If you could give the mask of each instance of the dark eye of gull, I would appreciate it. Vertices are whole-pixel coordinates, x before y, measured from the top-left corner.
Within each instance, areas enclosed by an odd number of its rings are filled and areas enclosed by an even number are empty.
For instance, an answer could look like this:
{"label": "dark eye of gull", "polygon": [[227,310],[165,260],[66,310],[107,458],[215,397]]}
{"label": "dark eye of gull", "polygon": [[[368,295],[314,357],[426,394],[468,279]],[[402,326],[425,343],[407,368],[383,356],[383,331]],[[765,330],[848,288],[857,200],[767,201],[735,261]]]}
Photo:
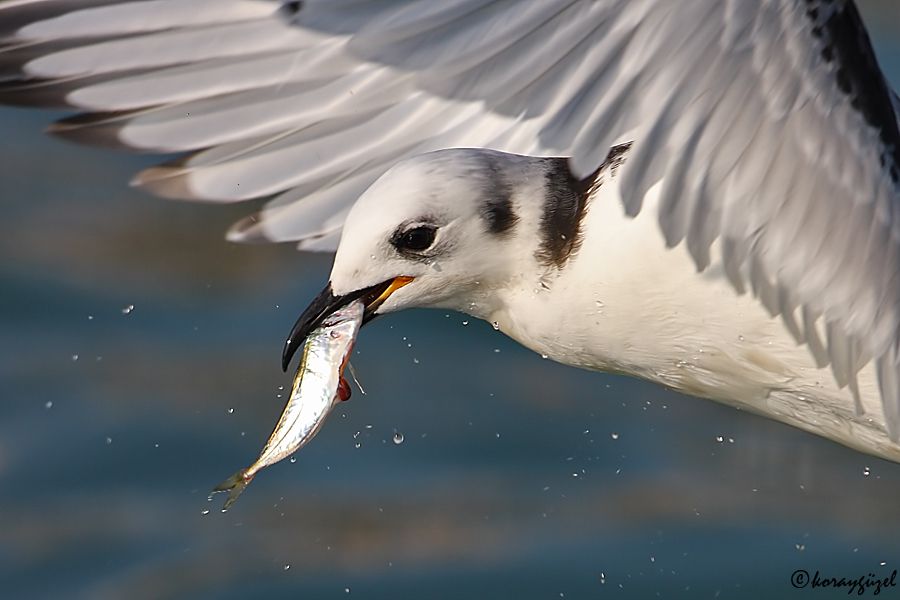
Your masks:
{"label": "dark eye of gull", "polygon": [[416,252],[428,249],[433,243],[436,236],[437,228],[430,225],[420,225],[404,231],[398,231],[392,238],[391,242],[399,251],[411,251]]}

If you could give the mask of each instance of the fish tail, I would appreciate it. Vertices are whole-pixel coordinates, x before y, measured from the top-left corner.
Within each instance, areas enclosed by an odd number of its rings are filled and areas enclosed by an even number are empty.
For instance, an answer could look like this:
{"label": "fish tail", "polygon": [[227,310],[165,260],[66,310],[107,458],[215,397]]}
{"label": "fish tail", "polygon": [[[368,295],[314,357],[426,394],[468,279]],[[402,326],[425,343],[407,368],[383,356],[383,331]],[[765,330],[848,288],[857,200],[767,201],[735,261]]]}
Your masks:
{"label": "fish tail", "polygon": [[213,489],[213,493],[222,492],[228,492],[228,496],[223,506],[223,511],[227,511],[236,501],[241,494],[252,481],[253,475],[248,475],[248,469],[242,469],[218,485]]}

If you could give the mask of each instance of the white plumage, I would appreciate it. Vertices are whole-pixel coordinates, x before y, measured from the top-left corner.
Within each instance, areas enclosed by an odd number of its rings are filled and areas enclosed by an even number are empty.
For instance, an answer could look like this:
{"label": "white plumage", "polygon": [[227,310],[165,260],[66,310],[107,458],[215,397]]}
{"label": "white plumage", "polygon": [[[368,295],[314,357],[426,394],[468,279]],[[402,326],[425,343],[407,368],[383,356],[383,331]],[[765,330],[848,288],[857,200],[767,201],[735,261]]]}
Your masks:
{"label": "white plumage", "polygon": [[[67,106],[83,113],[54,125],[54,133],[77,140],[154,152],[194,152],[137,176],[135,183],[160,195],[218,203],[272,196],[264,211],[232,228],[231,239],[296,240],[301,248],[334,250],[353,202],[387,169],[406,157],[448,147],[480,147],[528,155],[569,157],[574,178],[594,173],[615,143],[634,142],[614,184],[601,187],[585,217],[585,243],[565,270],[600,286],[610,252],[641,277],[638,292],[657,299],[659,312],[683,302],[717,313],[717,325],[696,332],[709,343],[739,334],[777,341],[779,352],[763,357],[722,348],[738,365],[714,361],[702,369],[721,379],[712,391],[670,382],[671,375],[652,374],[652,356],[627,356],[620,364],[604,363],[611,351],[598,349],[622,331],[599,328],[583,347],[593,358],[582,360],[555,353],[563,362],[630,372],[719,400],[741,402],[744,385],[770,390],[777,385],[754,380],[773,359],[807,384],[822,378],[809,369],[830,366],[835,390],[807,390],[819,403],[794,400],[782,411],[770,398],[753,409],[895,460],[899,432],[900,254],[898,102],[880,73],[855,7],[849,0],[557,0],[308,0],[300,3],[269,0],[17,0],[0,4],[0,100],[12,103]],[[516,313],[505,315],[511,334],[533,348],[544,343]],[[650,275],[677,255],[692,261],[666,270],[672,277]],[[661,361],[674,357],[661,338],[648,346]],[[615,198],[629,218],[614,218],[606,198]],[[638,325],[642,315],[630,313],[618,317]],[[596,242],[598,231],[619,245]],[[713,293],[715,305],[699,301]]]}

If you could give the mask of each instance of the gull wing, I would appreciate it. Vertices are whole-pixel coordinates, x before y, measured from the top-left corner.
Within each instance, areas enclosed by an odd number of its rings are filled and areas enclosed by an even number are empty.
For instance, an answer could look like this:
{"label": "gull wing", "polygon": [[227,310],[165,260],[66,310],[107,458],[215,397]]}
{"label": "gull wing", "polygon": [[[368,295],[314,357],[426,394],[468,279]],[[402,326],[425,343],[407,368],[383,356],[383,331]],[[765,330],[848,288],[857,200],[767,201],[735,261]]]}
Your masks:
{"label": "gull wing", "polygon": [[[875,359],[888,426],[895,441],[900,433],[899,335],[900,145],[896,98],[881,73],[855,5],[851,0],[312,0],[297,2],[266,0],[8,0],[0,4],[0,102],[69,107],[77,113],[50,128],[54,134],[84,142],[183,156],[137,175],[133,183],[161,196],[220,203],[270,196],[266,209],[236,225],[229,234],[234,240],[296,240],[305,249],[333,249],[349,205],[377,177],[402,157],[443,147],[476,146],[526,154],[570,156],[574,172],[587,175],[601,163],[611,145],[625,137],[635,142],[620,179],[626,212],[639,214],[647,190],[661,182],[660,227],[669,245],[685,243],[700,270],[719,258],[737,291],[751,290],[814,354],[820,365],[830,364],[838,382],[854,389],[858,369]],[[715,240],[720,241],[721,258],[709,255]]]}

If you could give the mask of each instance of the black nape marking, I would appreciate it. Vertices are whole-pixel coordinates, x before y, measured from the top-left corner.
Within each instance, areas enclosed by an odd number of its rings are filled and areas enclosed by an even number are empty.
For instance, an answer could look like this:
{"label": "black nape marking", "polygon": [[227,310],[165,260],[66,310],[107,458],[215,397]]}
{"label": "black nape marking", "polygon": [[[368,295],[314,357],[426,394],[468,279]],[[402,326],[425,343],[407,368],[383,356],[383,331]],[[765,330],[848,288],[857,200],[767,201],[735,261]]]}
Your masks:
{"label": "black nape marking", "polygon": [[540,227],[541,243],[536,255],[539,262],[546,266],[564,267],[571,256],[580,248],[583,236],[581,224],[586,213],[590,199],[603,182],[607,172],[614,174],[616,170],[624,161],[626,153],[631,148],[631,142],[612,147],[605,160],[593,173],[582,179],[576,178],[571,172],[568,158],[547,158],[546,185],[546,199]]}
{"label": "black nape marking", "polygon": [[[832,11],[818,9],[834,6],[835,2],[827,0],[806,0],[807,7],[806,14],[813,22],[812,34],[823,44],[821,55],[826,62],[837,62],[836,83],[841,92],[849,96],[852,107],[862,115],[868,124],[877,130],[886,155],[892,162],[889,167],[890,176],[895,183],[900,183],[900,130],[891,97],[891,91],[880,70],[869,38],[855,3],[851,0],[841,3]],[[821,20],[824,13],[828,18]],[[887,166],[883,156],[883,166]]]}
{"label": "black nape marking", "polygon": [[484,191],[483,197],[485,201],[480,208],[480,214],[485,221],[489,232],[496,235],[507,235],[518,221],[513,205],[513,187],[493,157],[489,156],[487,164],[491,175],[487,181],[487,187]]}
{"label": "black nape marking", "polygon": [[288,14],[292,16],[298,14],[303,7],[304,2],[301,0],[297,0],[283,3],[283,8]]}

